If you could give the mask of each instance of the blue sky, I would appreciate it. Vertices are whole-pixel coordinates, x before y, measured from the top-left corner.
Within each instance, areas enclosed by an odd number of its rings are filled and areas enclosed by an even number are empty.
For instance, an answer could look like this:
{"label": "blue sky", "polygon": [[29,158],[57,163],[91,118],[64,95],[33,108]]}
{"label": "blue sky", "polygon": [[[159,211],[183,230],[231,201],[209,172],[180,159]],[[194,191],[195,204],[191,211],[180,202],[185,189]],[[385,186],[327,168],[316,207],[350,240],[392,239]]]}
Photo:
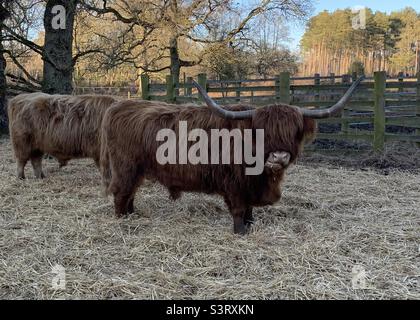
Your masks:
{"label": "blue sky", "polygon": [[[357,6],[364,6],[370,8],[374,11],[383,11],[388,12],[400,10],[406,7],[411,7],[420,13],[420,0],[403,0],[399,1],[391,0],[314,0],[314,9],[313,16],[320,12],[324,10],[333,11],[337,9],[351,8]],[[290,26],[290,37],[292,41],[290,45],[291,49],[295,49],[298,47],[300,39],[305,31],[305,25],[297,25],[295,24]]]}

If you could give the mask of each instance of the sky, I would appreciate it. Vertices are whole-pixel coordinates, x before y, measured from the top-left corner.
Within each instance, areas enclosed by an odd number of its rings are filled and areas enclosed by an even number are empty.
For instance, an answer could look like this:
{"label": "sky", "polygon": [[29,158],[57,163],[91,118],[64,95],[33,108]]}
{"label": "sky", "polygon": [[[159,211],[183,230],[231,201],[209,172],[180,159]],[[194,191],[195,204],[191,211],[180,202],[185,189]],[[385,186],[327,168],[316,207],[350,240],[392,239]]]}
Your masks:
{"label": "sky", "polygon": [[[394,0],[314,0],[314,9],[313,16],[324,10],[333,11],[337,9],[351,8],[357,6],[364,6],[370,8],[374,11],[384,11],[388,13],[394,11],[400,10],[406,7],[411,7],[420,13],[420,0],[402,0],[398,1]],[[297,25],[295,24],[290,26],[290,36],[291,40],[290,47],[292,49],[297,49],[299,45],[299,42],[305,30],[305,25]]]}

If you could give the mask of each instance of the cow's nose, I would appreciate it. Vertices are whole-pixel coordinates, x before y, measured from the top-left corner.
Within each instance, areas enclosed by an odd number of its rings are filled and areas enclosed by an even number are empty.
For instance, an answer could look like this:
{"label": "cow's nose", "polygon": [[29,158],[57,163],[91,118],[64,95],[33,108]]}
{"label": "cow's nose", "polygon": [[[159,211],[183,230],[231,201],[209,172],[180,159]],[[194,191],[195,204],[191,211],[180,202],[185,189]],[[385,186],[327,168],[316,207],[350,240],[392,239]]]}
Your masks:
{"label": "cow's nose", "polygon": [[283,165],[287,165],[289,163],[290,159],[290,154],[287,152],[275,152],[274,154],[275,162],[277,163],[281,163]]}

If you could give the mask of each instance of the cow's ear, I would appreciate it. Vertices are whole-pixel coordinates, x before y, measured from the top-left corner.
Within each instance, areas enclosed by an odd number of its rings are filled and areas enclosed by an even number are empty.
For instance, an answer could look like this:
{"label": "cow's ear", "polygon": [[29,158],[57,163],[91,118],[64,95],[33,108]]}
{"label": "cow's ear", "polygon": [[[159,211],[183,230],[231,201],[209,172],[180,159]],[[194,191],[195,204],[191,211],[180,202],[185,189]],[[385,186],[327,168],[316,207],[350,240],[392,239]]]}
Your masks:
{"label": "cow's ear", "polygon": [[252,128],[255,129],[261,129],[265,128],[267,123],[269,119],[269,112],[266,110],[258,110],[252,119]]}
{"label": "cow's ear", "polygon": [[314,119],[306,117],[303,117],[303,136],[306,142],[312,141],[315,137],[317,125],[316,121]]}

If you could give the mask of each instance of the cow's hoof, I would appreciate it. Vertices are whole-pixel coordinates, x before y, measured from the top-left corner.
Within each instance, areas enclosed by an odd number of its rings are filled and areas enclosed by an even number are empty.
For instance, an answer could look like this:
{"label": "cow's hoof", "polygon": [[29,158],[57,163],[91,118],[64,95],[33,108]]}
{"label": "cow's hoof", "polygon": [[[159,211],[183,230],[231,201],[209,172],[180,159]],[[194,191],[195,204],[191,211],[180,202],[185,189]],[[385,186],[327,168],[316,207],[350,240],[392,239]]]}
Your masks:
{"label": "cow's hoof", "polygon": [[234,234],[243,235],[245,235],[247,233],[247,229],[248,229],[245,225],[245,224],[240,225],[242,226],[234,226]]}
{"label": "cow's hoof", "polygon": [[170,198],[171,200],[175,201],[181,197],[182,193],[179,189],[175,188],[169,188]]}
{"label": "cow's hoof", "polygon": [[127,214],[129,215],[134,213],[135,209],[133,203],[130,203],[128,206],[127,210]]}
{"label": "cow's hoof", "polygon": [[68,160],[60,160],[59,163],[59,169],[60,169],[68,165]]}
{"label": "cow's hoof", "polygon": [[115,215],[116,218],[119,219],[123,218],[127,216],[127,213],[125,212],[121,213],[123,212],[116,212]]}
{"label": "cow's hoof", "polygon": [[44,179],[46,177],[44,173],[40,173],[42,174],[37,174],[35,175],[37,179]]}
{"label": "cow's hoof", "polygon": [[254,220],[245,220],[244,223],[246,228],[247,228],[251,227],[254,222]]}

